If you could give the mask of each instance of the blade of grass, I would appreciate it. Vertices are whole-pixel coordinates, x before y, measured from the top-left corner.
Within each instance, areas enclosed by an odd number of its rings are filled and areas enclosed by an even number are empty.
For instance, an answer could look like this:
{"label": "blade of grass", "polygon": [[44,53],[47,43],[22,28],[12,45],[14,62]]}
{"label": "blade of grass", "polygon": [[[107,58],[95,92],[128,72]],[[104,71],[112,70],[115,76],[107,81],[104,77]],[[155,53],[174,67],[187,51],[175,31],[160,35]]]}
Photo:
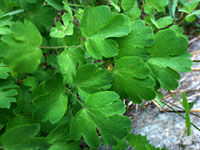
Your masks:
{"label": "blade of grass", "polygon": [[189,136],[191,133],[191,128],[190,113],[190,108],[187,97],[186,98],[186,94],[184,91],[182,94],[183,102],[181,103],[185,110],[186,116],[184,117],[186,117],[185,121],[186,121],[187,132],[187,136]]}
{"label": "blade of grass", "polygon": [[[173,108],[164,102],[162,102],[163,104],[167,106],[172,110],[175,112],[184,119],[186,119],[183,115],[178,112]],[[200,129],[195,125],[191,122],[191,125],[199,131],[200,131]]]}

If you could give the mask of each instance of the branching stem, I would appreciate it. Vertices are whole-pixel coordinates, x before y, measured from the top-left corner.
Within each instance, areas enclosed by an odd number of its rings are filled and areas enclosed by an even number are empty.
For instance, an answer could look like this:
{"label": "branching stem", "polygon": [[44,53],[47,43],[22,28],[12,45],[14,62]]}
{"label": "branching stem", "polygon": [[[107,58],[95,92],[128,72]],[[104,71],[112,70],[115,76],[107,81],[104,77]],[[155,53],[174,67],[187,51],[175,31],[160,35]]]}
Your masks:
{"label": "branching stem", "polygon": [[68,48],[81,48],[79,47],[83,46],[83,44],[76,46],[52,46],[54,47],[48,46],[40,46],[41,49],[60,49],[65,48],[63,49]]}
{"label": "branching stem", "polygon": [[[77,98],[76,97],[77,102],[84,108],[85,107],[83,103]],[[71,90],[67,88],[67,91],[72,95],[74,95]]]}

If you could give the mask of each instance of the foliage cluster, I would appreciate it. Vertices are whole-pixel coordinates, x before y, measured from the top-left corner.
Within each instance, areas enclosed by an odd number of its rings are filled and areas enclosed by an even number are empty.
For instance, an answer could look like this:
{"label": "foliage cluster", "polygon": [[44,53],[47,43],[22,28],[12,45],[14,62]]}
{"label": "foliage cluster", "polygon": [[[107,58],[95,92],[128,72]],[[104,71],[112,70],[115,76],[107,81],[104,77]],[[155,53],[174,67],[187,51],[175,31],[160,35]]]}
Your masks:
{"label": "foliage cluster", "polygon": [[127,111],[122,99],[126,99],[126,104],[131,102],[139,104],[144,100],[160,99],[163,95],[158,89],[172,90],[178,88],[179,72],[189,72],[193,64],[189,53],[187,53],[188,39],[183,33],[183,29],[179,26],[174,13],[179,3],[185,5],[178,11],[188,14],[184,20],[191,22],[198,18],[200,11],[194,11],[200,0],[188,2],[184,0],[147,0],[143,1],[131,0],[111,0],[107,1],[101,0],[17,0],[0,0],[0,145],[0,149],[9,150],[75,150],[83,148],[97,149],[101,137],[104,145],[113,145],[112,150],[123,150],[127,148],[127,143],[139,150],[148,150],[159,149],[150,145],[144,136],[130,134],[131,121],[128,117],[122,115]]}

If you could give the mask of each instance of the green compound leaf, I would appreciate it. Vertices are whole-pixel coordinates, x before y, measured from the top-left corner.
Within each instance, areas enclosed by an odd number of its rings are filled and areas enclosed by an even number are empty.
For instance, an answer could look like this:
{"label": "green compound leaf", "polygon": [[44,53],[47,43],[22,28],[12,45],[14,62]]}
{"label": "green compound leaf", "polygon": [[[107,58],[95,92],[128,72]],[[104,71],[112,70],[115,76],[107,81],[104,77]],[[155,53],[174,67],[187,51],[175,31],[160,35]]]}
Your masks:
{"label": "green compound leaf", "polygon": [[103,56],[107,58],[115,56],[118,54],[117,44],[114,40],[108,39],[106,38],[113,37],[121,37],[127,35],[130,31],[130,22],[128,17],[120,14],[114,14],[110,9],[108,6],[99,6],[94,8],[90,7],[86,7],[82,18],[80,28],[83,35],[86,39],[86,49],[89,54],[93,57],[97,59],[101,59]]}
{"label": "green compound leaf", "polygon": [[39,133],[40,129],[40,125],[38,124],[29,124],[25,125],[22,125],[12,128],[8,130],[2,135],[1,139],[1,143],[2,143],[5,150],[19,150],[36,149],[47,149],[49,145],[44,138],[36,138],[35,136]]}
{"label": "green compound leaf", "polygon": [[65,50],[60,54],[59,54],[57,58],[58,58],[58,63],[60,67],[61,72],[64,77],[64,82],[67,83],[71,83],[69,84],[73,83],[73,79],[76,74],[77,63],[78,64],[82,64],[84,61],[84,55],[82,50],[78,48],[79,49],[71,48],[67,50]]}
{"label": "green compound leaf", "polygon": [[123,116],[119,116],[119,115],[124,113],[125,109],[124,105],[119,98],[119,96],[114,92],[109,91],[106,91],[102,92],[98,92],[94,94],[93,94],[86,99],[84,103],[84,108],[81,109],[76,115],[72,123],[70,131],[71,131],[71,136],[72,136],[74,140],[80,140],[82,135],[86,143],[91,147],[98,147],[100,142],[99,143],[99,138],[95,128],[97,128],[101,134],[104,144],[114,145],[118,144],[117,143],[116,139],[119,138],[119,139],[124,138],[127,134],[131,124],[131,122],[128,117]]}
{"label": "green compound leaf", "polygon": [[149,6],[154,8],[157,9],[158,12],[163,12],[165,10],[165,6],[169,5],[168,4],[168,0],[145,0],[146,5],[150,5]]}
{"label": "green compound leaf", "polygon": [[70,135],[69,131],[70,129],[70,124],[68,123],[64,123],[60,125],[59,125],[53,130],[51,131],[47,137],[47,138],[49,142],[49,143],[53,144],[54,143],[58,143],[60,141],[67,141],[65,140],[69,139]]}
{"label": "green compound leaf", "polygon": [[[65,86],[63,83],[62,78],[60,75],[56,75],[55,77],[44,82],[43,89],[43,91],[44,93],[34,99],[33,104],[34,104],[36,108],[33,113],[33,118],[35,119],[43,122],[48,120],[53,124],[59,121],[64,115],[67,109],[68,99],[66,95],[64,94],[65,92]],[[41,85],[37,88],[41,89]]]}
{"label": "green compound leaf", "polygon": [[187,49],[188,41],[186,37],[180,34],[175,32],[176,31],[169,29],[165,29],[167,30],[160,31],[154,36],[155,41],[154,45],[152,47],[148,48],[148,50],[150,54],[150,59],[146,62],[150,65],[149,66],[154,78],[158,80],[163,88],[168,90],[177,88],[178,84],[177,80],[180,80],[180,75],[175,71],[183,72],[187,72],[191,71],[191,68],[193,64],[191,60],[189,59],[190,55],[187,53],[185,53]]}
{"label": "green compound leaf", "polygon": [[127,141],[128,139],[130,145],[134,148],[136,149],[134,150],[165,150],[167,149],[163,149],[157,148],[151,145],[145,136],[130,134],[129,134],[127,138]]}
{"label": "green compound leaf", "polygon": [[47,5],[36,5],[28,14],[26,17],[26,19],[30,21],[35,24],[37,28],[38,28],[40,32],[44,32],[45,31],[52,25],[53,25],[54,21],[54,17],[56,16],[56,11],[51,7]]}
{"label": "green compound leaf", "polygon": [[141,103],[141,99],[150,100],[154,98],[155,98],[156,94],[153,88],[154,84],[155,84],[153,79],[149,77],[149,74],[150,72],[148,68],[140,57],[134,56],[130,56],[126,57],[123,57],[120,59],[115,63],[114,74],[114,81],[113,86],[114,90],[118,92],[120,95],[121,96],[126,98],[129,97],[131,98],[133,102],[137,103]]}
{"label": "green compound leaf", "polygon": [[90,93],[94,93],[103,89],[105,85],[106,86],[109,85],[112,81],[112,77],[110,73],[108,73],[107,69],[103,69],[99,70],[97,68],[94,64],[87,64],[82,66],[77,70],[75,80],[75,84],[81,89],[86,92]]}
{"label": "green compound leaf", "polygon": [[62,1],[58,0],[60,1],[56,0],[45,0],[49,5],[60,11],[63,9],[63,5]]}
{"label": "green compound leaf", "polygon": [[147,47],[151,46],[154,42],[153,35],[154,37],[152,29],[149,27],[145,26],[144,22],[140,20],[139,20],[137,21],[132,22],[131,27],[131,33],[127,36],[123,37],[118,40],[117,41],[119,45],[119,56],[118,54],[117,58],[120,58],[124,56],[133,56],[131,55],[138,56],[144,58],[144,59],[148,57],[147,55],[148,51],[144,48]]}
{"label": "green compound leaf", "polygon": [[42,51],[38,48],[41,44],[42,42],[42,38],[39,32],[35,26],[30,22],[25,20],[24,24],[21,22],[17,22],[12,24],[11,27],[12,34],[8,35],[2,37],[0,45],[1,52],[0,50],[0,56],[3,60],[6,65],[11,68],[14,72],[18,73],[22,73],[26,72],[27,73],[31,73],[36,70],[39,64],[40,64],[40,60],[42,56]]}
{"label": "green compound leaf", "polygon": [[12,71],[8,68],[9,67],[4,64],[5,63],[0,63],[0,79],[7,79],[9,75],[9,73]]}
{"label": "green compound leaf", "polygon": [[123,13],[125,14],[131,18],[133,20],[135,20],[139,18],[141,14],[141,10],[139,9],[137,0],[122,0],[121,2],[122,8],[123,8],[125,12]]}
{"label": "green compound leaf", "polygon": [[164,28],[168,26],[173,23],[173,18],[169,16],[165,16],[167,17],[163,17],[157,20],[156,21],[154,17],[152,18],[152,22],[156,27],[157,28],[159,29]]}
{"label": "green compound leaf", "polygon": [[79,147],[79,143],[73,142],[64,142],[66,143],[62,142],[59,142],[54,144],[47,150],[81,150],[80,145]]}
{"label": "green compound leaf", "polygon": [[17,85],[12,83],[8,81],[2,81],[1,79],[0,86],[0,108],[10,108],[11,104],[11,102],[16,102],[16,100],[15,96],[19,95],[18,94],[18,91],[15,89],[19,87]]}
{"label": "green compound leaf", "polygon": [[184,12],[190,14],[198,5],[200,1],[200,0],[194,0],[190,1],[185,4],[184,5],[180,10],[179,8],[179,11]]}
{"label": "green compound leaf", "polygon": [[37,135],[37,134],[40,130],[40,125],[38,124],[33,124],[31,125],[23,125],[12,128],[8,130],[3,134],[1,138],[1,143],[2,141],[3,145],[8,146],[14,144],[16,144],[21,141],[25,140],[29,138],[31,138]]}
{"label": "green compound leaf", "polygon": [[73,33],[74,24],[73,21],[73,17],[71,9],[66,2],[64,3],[65,5],[64,7],[67,12],[68,13],[66,13],[62,16],[62,20],[64,24],[63,26],[62,24],[59,20],[56,24],[56,27],[51,28],[50,32],[50,36],[53,37],[58,38],[62,38],[66,36],[67,35],[72,35]]}

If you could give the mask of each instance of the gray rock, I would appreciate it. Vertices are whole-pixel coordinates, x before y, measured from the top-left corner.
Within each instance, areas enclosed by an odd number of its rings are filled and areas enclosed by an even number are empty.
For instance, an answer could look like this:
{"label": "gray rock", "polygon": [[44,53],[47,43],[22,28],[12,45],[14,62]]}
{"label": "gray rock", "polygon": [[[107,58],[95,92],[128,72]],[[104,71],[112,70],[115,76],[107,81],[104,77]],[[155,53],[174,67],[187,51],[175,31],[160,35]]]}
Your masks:
{"label": "gray rock", "polygon": [[[175,113],[171,112],[160,112],[159,109],[152,104],[150,104],[151,110],[140,110],[137,112],[134,110],[128,114],[132,119],[132,133],[136,134],[140,134],[147,137],[151,144],[157,147],[163,148],[164,147],[170,150],[200,150],[200,131],[199,131],[193,127],[190,128],[192,132],[190,136],[187,136],[186,129],[185,120]],[[187,93],[188,100],[195,102],[193,109],[200,109],[200,72],[195,71],[189,73],[183,74],[181,73],[182,78],[179,82],[179,86],[177,90],[181,90],[175,95],[180,99],[182,99],[181,93],[184,91]],[[192,44],[189,51],[193,52],[200,49],[200,41],[199,41]],[[199,118],[191,114],[191,120],[196,126],[200,128],[200,118]],[[112,147],[108,146],[101,145],[99,150],[112,150]],[[178,102],[172,97],[170,97],[165,100],[172,103]],[[194,63],[193,68],[200,68],[200,63]],[[200,53],[191,59],[200,60]],[[165,91],[161,90],[165,95],[170,94]],[[181,109],[173,107],[177,110],[181,110]],[[131,150],[130,146],[127,150]],[[181,107],[178,103],[177,105]],[[198,115],[200,116],[200,112]],[[171,109],[166,109],[169,110]]]}
{"label": "gray rock", "polygon": [[[200,150],[200,131],[199,131],[193,127],[191,127],[192,134],[189,136],[187,136],[186,129],[185,120],[175,113],[164,112],[160,112],[157,107],[150,110],[145,111],[147,112],[141,111],[134,114],[132,121],[132,133],[137,134],[145,135],[152,145],[159,147],[164,147],[170,150]],[[181,99],[181,92],[185,91],[189,100],[195,102],[193,109],[200,109],[200,95],[198,96],[200,92],[200,72],[196,71],[190,73],[182,74],[182,78],[179,83],[179,86],[177,90],[180,90],[177,95],[178,98]],[[191,114],[191,120],[196,126],[200,128],[200,118],[199,118]],[[200,41],[199,41],[192,44],[191,47],[190,52],[197,50],[200,50]],[[165,100],[172,103],[177,102],[171,96]],[[200,63],[194,63],[193,68],[200,68]],[[192,58],[193,59],[200,60],[200,56],[199,54]],[[193,79],[198,78],[197,81]],[[181,110],[174,107],[177,110]],[[180,104],[178,106],[182,107]]]}

